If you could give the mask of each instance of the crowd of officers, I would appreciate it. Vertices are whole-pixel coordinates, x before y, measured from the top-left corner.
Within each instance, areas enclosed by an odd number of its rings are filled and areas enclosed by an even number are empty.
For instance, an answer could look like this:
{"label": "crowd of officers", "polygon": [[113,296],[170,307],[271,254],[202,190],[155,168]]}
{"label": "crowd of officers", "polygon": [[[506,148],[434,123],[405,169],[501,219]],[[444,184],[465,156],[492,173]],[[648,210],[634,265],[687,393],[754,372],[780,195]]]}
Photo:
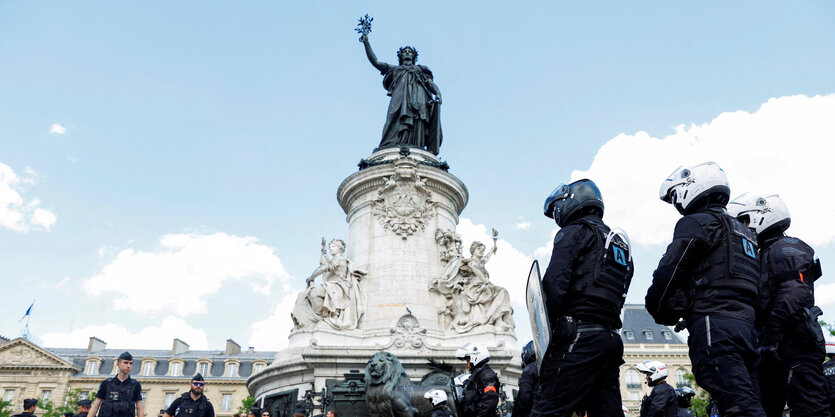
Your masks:
{"label": "crowd of officers", "polygon": [[[743,194],[730,202],[731,191],[724,171],[715,163],[709,162],[675,170],[662,184],[659,197],[683,215],[675,226],[672,240],[657,267],[645,298],[646,308],[657,323],[688,330],[689,354],[696,383],[711,395],[718,416],[778,417],[789,407],[792,417],[830,417],[831,391],[824,380],[835,377],[835,362],[828,362],[824,371],[825,343],[819,322],[820,309],[814,306],[814,282],[823,274],[812,248],[801,240],[784,234],[791,222],[787,207],[778,195]],[[533,365],[538,367],[540,389],[530,390],[524,379],[538,369],[525,365],[515,416],[615,416],[623,413],[618,369],[624,362],[620,315],[634,272],[628,236],[618,229],[612,229],[603,222],[604,204],[598,187],[588,178],[559,186],[546,200],[543,214],[554,219],[560,228],[555,237],[551,260],[541,281],[543,302],[547,308],[550,342],[539,351]],[[679,400],[689,402],[689,392],[679,396],[665,381],[667,370],[665,364],[650,360],[636,367],[646,375],[653,392],[642,403],[641,416],[677,416]]]}
{"label": "crowd of officers", "polygon": [[[814,304],[814,282],[823,274],[812,248],[800,239],[784,235],[791,222],[787,207],[777,195],[758,196],[746,193],[730,201],[731,192],[725,172],[713,161],[676,170],[662,183],[659,199],[674,206],[682,216],[675,226],[672,240],[654,272],[645,300],[647,309],[657,323],[688,330],[689,353],[696,382],[712,396],[718,416],[779,417],[788,405],[793,417],[835,417],[830,405],[835,389],[827,389],[827,381],[835,378],[835,360],[823,364],[826,353],[835,357],[835,345],[827,346],[817,319],[822,313]],[[620,391],[619,367],[624,363],[620,315],[634,271],[628,235],[603,223],[604,205],[600,191],[593,181],[585,179],[558,186],[546,200],[543,214],[555,220],[560,229],[555,236],[551,260],[541,281],[551,341],[537,353],[531,343],[523,351],[524,368],[513,416],[610,417],[624,414]],[[466,344],[455,355],[466,362],[469,373],[456,378],[455,402],[459,417],[496,417],[499,383],[497,375],[489,366],[489,350],[483,345]],[[140,383],[129,376],[133,359],[126,351],[117,359],[118,375],[103,381],[88,412],[94,417],[133,417],[143,415]],[[679,415],[679,403],[687,407],[693,390],[678,393],[665,382],[668,367],[656,360],[638,364],[653,392],[642,401],[641,417],[671,417]],[[215,417],[212,405],[203,395],[204,380],[199,373],[191,380],[191,387],[164,412],[162,417]],[[433,405],[433,417],[450,417],[446,392],[434,389],[424,396]],[[21,417],[31,417],[37,401],[26,399]]]}

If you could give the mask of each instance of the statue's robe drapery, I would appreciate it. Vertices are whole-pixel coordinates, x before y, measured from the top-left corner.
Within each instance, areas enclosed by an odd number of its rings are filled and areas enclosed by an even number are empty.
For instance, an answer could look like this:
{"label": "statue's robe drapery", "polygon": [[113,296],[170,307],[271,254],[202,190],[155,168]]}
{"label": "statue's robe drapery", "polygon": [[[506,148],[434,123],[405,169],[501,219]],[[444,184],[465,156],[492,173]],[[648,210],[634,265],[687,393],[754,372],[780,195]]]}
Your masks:
{"label": "statue's robe drapery", "polygon": [[[364,295],[359,284],[366,272],[353,269],[350,260],[340,256],[330,260],[323,256],[322,265],[325,269],[321,284],[309,287],[300,293],[297,299],[291,315],[298,328],[305,328],[313,326],[319,321],[324,321],[336,330],[356,329],[365,311]],[[322,308],[316,308],[320,303]]]}
{"label": "statue's robe drapery", "polygon": [[402,146],[408,146],[427,150],[437,155],[442,142],[442,134],[440,122],[440,105],[433,101],[427,81],[433,81],[433,76],[428,67],[420,65],[392,65],[381,63],[384,87],[391,98],[379,148]]}

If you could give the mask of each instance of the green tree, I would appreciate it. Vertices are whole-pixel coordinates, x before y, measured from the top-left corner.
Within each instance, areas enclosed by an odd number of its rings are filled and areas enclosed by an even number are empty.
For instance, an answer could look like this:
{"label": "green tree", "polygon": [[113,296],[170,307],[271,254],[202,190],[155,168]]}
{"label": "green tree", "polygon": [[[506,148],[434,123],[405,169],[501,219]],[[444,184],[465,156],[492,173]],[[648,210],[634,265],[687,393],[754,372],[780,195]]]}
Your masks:
{"label": "green tree", "polygon": [[13,411],[12,404],[9,402],[4,400],[0,400],[0,417],[9,417],[11,416]]}
{"label": "green tree", "polygon": [[250,408],[254,405],[255,401],[255,398],[251,396],[246,397],[243,401],[242,399],[242,404],[238,409],[238,413],[243,415],[247,415],[249,412]]}
{"label": "green tree", "polygon": [[701,417],[707,416],[707,406],[710,400],[709,398],[709,394],[698,386],[695,381],[695,376],[691,373],[685,373],[684,378],[689,381],[691,386],[696,391],[696,395],[692,399],[690,409],[693,412],[694,416]]}

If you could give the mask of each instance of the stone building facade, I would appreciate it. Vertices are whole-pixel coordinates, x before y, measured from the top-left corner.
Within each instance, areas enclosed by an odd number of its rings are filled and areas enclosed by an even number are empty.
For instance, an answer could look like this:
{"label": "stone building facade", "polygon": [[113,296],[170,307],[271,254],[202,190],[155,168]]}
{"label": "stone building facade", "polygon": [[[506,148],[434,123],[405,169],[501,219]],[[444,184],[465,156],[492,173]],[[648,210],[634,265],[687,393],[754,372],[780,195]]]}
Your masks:
{"label": "stone building facade", "polygon": [[669,370],[668,383],[675,388],[683,386],[690,386],[690,382],[685,378],[686,374],[692,373],[692,369],[686,341],[681,334],[677,334],[669,327],[656,324],[643,305],[637,304],[626,304],[623,310],[623,327],[620,333],[624,343],[624,362],[620,370],[622,402],[630,409],[630,415],[637,416],[642,398],[651,391],[645,382],[645,377],[634,368],[638,363],[648,360],[658,360],[665,363]]}
{"label": "stone building facade", "polygon": [[248,378],[266,368],[276,352],[244,350],[232,340],[228,340],[224,350],[192,351],[185,342],[174,339],[171,350],[109,349],[102,340],[92,337],[87,348],[43,348],[25,339],[20,338],[0,343],[0,397],[12,403],[15,410],[21,410],[24,397],[47,399],[57,404],[64,404],[69,389],[80,389],[83,396],[92,397],[103,380],[116,374],[117,370],[115,363],[120,353],[129,350],[135,360],[131,376],[141,382],[144,405],[146,416],[155,416],[175,399],[188,390],[191,377],[199,372],[204,376],[206,384],[205,394],[212,403],[217,417],[230,416],[236,413],[242,402],[249,395],[246,384]]}

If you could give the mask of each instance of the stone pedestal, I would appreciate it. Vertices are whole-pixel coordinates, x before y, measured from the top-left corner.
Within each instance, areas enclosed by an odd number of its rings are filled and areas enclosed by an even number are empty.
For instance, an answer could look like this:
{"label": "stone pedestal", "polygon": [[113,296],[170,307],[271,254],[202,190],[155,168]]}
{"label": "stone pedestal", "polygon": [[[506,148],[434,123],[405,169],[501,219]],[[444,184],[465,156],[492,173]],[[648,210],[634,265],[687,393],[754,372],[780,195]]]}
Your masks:
{"label": "stone pedestal", "polygon": [[346,215],[349,227],[346,256],[355,268],[367,272],[360,283],[365,299],[366,310],[356,329],[337,331],[324,322],[291,332],[288,348],[278,353],[273,363],[262,372],[250,378],[249,389],[257,399],[275,393],[298,388],[301,396],[307,389],[320,390],[327,379],[338,379],[351,370],[363,371],[367,360],[377,351],[386,350],[398,356],[412,379],[418,379],[427,373],[426,359],[431,358],[462,366],[454,357],[455,350],[467,342],[486,344],[491,354],[491,366],[498,372],[507,393],[514,387],[521,372],[519,355],[513,330],[497,330],[491,325],[480,326],[464,334],[449,329],[448,317],[438,313],[446,301],[440,294],[429,290],[430,282],[441,277],[444,267],[436,237],[437,230],[454,231],[461,213],[468,201],[467,187],[448,171],[447,165],[431,154],[422,150],[392,148],[376,152],[363,162],[360,170],[346,178],[338,188],[337,198]]}

